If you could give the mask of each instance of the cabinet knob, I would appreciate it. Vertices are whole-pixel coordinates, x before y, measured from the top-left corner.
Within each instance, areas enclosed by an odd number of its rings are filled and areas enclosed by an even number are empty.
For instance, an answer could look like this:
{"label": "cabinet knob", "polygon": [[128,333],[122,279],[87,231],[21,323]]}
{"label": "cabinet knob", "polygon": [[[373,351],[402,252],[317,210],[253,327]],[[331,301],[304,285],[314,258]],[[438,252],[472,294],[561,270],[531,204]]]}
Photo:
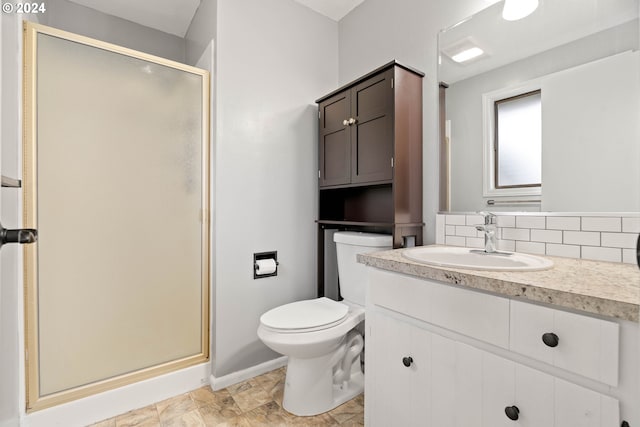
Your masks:
{"label": "cabinet knob", "polygon": [[346,119],[343,120],[343,125],[345,126],[349,125],[349,121]]}
{"label": "cabinet knob", "polygon": [[350,118],[348,122],[350,124],[348,125],[352,125],[355,124],[357,120],[353,118]]}
{"label": "cabinet knob", "polygon": [[515,420],[514,421],[519,419],[519,410],[517,406],[509,406],[505,408],[505,413],[507,417],[511,420]]}
{"label": "cabinet knob", "polygon": [[542,339],[543,343],[549,347],[554,347],[558,346],[559,342],[559,337],[554,333],[545,333],[542,335]]}
{"label": "cabinet knob", "polygon": [[622,421],[621,426],[622,427],[630,427],[629,423],[626,421]]}
{"label": "cabinet knob", "polygon": [[406,357],[403,357],[402,362],[405,367],[409,367],[412,365],[413,361],[412,357],[410,356]]}

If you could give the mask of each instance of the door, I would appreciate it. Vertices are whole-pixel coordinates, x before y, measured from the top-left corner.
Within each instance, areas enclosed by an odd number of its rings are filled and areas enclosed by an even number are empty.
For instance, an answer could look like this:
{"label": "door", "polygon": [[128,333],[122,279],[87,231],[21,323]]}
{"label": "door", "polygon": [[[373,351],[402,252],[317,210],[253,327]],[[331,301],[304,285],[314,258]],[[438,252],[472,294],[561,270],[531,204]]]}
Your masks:
{"label": "door", "polygon": [[319,104],[319,187],[349,184],[351,179],[351,173],[350,120],[350,93],[348,90],[335,95]]}
{"label": "door", "polygon": [[393,176],[393,109],[394,91],[392,86],[394,69],[374,76],[352,88],[351,117],[355,119],[355,123],[351,127],[351,183],[362,183],[391,180]]}
{"label": "door", "polygon": [[24,225],[38,229],[39,241],[25,249],[27,380],[27,410],[32,411],[203,362],[208,361],[209,224],[208,151],[209,85],[206,71],[43,26],[27,24],[25,46]]}

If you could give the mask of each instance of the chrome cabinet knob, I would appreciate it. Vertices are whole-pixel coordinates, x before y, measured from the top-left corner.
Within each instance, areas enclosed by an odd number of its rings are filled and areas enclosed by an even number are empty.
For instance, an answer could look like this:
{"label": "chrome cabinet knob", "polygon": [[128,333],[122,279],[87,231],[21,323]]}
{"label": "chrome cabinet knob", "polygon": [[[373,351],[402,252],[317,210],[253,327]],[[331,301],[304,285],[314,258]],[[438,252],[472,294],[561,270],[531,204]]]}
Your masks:
{"label": "chrome cabinet knob", "polygon": [[344,120],[343,121],[343,125],[345,126],[349,125],[349,121],[346,119]]}
{"label": "chrome cabinet knob", "polygon": [[352,125],[356,123],[356,119],[352,118],[350,118],[348,122],[350,126],[351,125]]}

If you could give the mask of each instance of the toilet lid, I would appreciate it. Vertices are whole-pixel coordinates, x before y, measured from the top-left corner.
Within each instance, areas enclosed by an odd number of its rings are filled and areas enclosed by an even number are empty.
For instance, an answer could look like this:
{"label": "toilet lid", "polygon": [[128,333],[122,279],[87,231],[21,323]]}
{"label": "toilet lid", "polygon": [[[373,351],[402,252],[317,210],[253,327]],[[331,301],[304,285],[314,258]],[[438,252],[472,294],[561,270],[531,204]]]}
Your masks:
{"label": "toilet lid", "polygon": [[323,297],[318,299],[300,301],[283,305],[275,308],[263,314],[260,319],[261,323],[269,328],[285,330],[320,329],[323,327],[329,327],[341,322],[347,317],[349,307],[346,305],[328,298]]}

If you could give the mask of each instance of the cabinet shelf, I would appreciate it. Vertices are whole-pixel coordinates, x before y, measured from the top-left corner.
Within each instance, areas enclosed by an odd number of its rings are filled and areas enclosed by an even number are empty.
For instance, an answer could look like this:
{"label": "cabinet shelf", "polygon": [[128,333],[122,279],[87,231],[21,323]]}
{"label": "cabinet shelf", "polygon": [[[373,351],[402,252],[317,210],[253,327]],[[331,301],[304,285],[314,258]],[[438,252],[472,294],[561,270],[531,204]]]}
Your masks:
{"label": "cabinet shelf", "polygon": [[325,220],[316,220],[316,223],[322,225],[337,225],[350,226],[373,227],[392,227],[396,226],[411,227],[422,227],[426,224],[422,223],[401,223],[379,222],[352,221]]}
{"label": "cabinet shelf", "polygon": [[392,227],[395,223],[383,222],[375,222],[353,221],[349,221],[327,220],[317,220],[316,222],[321,225],[334,225],[351,226],[374,227]]}
{"label": "cabinet shelf", "polygon": [[325,264],[325,250],[333,252],[325,235],[331,235],[326,229],[343,229],[392,234],[393,248],[403,247],[410,240],[421,246],[424,223],[422,212],[422,73],[393,61],[318,99],[318,214],[316,223],[318,230],[318,296],[324,296],[325,268],[329,273],[332,287],[337,287],[337,279],[330,269],[334,261]]}

